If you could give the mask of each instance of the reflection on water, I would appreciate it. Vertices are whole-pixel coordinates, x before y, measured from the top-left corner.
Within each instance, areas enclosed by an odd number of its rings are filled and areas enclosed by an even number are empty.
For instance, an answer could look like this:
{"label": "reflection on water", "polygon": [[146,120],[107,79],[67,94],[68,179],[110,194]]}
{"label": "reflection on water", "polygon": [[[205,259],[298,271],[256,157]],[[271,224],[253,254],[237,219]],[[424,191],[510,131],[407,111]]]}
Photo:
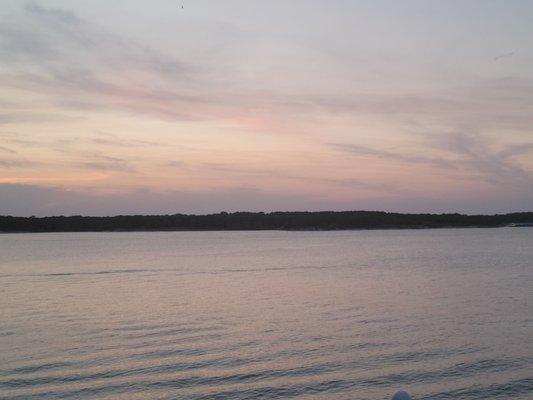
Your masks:
{"label": "reflection on water", "polygon": [[1,324],[0,329],[0,399],[263,399],[284,398],[309,399],[388,399],[396,388],[408,388],[419,399],[525,399],[533,397],[532,345],[533,229],[494,229],[316,232],[203,232],[30,234],[0,235]]}

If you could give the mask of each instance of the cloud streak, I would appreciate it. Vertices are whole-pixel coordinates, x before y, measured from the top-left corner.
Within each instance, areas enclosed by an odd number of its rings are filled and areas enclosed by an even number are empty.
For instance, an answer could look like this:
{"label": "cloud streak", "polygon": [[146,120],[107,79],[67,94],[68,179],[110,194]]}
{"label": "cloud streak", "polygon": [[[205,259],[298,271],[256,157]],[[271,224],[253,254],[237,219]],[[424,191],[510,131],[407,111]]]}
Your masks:
{"label": "cloud streak", "polygon": [[368,156],[391,161],[410,164],[422,164],[447,169],[456,169],[456,165],[452,161],[441,158],[428,157],[419,155],[412,155],[392,152],[390,151],[372,148],[366,146],[342,143],[331,143],[330,146],[337,150],[359,156]]}
{"label": "cloud streak", "polygon": [[[0,82],[5,86],[49,95],[56,103],[71,107],[100,108],[105,101],[107,108],[112,107],[128,111],[153,113],[168,117],[187,118],[183,111],[185,103],[204,101],[189,91],[195,80],[196,69],[187,63],[159,54],[149,48],[106,31],[67,11],[42,7],[33,3],[23,8],[22,19],[18,21],[5,21],[0,30],[0,54],[4,63],[15,68],[15,72],[0,75]],[[15,117],[4,116],[3,121],[13,122]],[[65,98],[76,98],[72,102]]]}
{"label": "cloud streak", "polygon": [[132,139],[119,136],[111,133],[105,132],[98,132],[96,137],[89,139],[89,141],[95,144],[100,145],[116,147],[142,147],[163,146],[163,144],[158,142],[143,140]]}
{"label": "cloud streak", "polygon": [[16,151],[9,148],[8,147],[0,146],[0,151],[6,153],[12,154],[16,154],[17,153]]}
{"label": "cloud streak", "polygon": [[498,151],[491,151],[485,141],[476,135],[463,133],[447,133],[438,135],[433,135],[426,137],[426,152],[434,150],[447,152],[452,158],[429,157],[417,154],[413,155],[368,147],[360,145],[341,143],[333,143],[329,145],[334,149],[357,156],[375,158],[407,165],[415,165],[419,164],[440,169],[463,173],[474,172],[476,177],[480,177],[487,182],[497,186],[504,187],[527,184],[533,186],[533,173],[513,163],[510,158],[515,156],[529,153],[533,148],[533,144],[529,143],[510,146]]}
{"label": "cloud streak", "polygon": [[527,145],[518,151],[515,145],[507,147],[500,151],[491,150],[488,144],[488,140],[483,138],[479,135],[470,134],[468,133],[457,132],[443,135],[433,136],[429,138],[429,144],[435,148],[441,150],[445,150],[458,157],[457,165],[467,170],[472,170],[476,172],[484,179],[488,182],[498,186],[513,186],[525,184],[533,185],[533,176],[531,172],[513,163],[510,157],[513,155],[523,154],[530,150]]}
{"label": "cloud streak", "polygon": [[41,163],[26,160],[0,159],[0,167],[7,168],[22,168],[33,167],[41,165]]}

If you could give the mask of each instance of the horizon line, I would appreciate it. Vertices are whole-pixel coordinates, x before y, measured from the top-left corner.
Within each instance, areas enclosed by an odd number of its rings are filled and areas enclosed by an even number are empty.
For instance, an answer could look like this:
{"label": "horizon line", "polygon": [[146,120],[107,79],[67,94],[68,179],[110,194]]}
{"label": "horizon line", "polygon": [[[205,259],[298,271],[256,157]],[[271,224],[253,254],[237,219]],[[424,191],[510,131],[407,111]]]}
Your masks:
{"label": "horizon line", "polygon": [[0,214],[0,218],[33,218],[37,219],[44,218],[70,218],[74,217],[89,218],[104,218],[127,217],[150,217],[173,216],[179,215],[184,216],[193,216],[197,217],[218,215],[249,214],[262,214],[266,215],[273,214],[301,214],[305,213],[309,214],[332,213],[338,214],[345,213],[375,213],[405,215],[449,215],[472,216],[503,216],[517,214],[528,214],[533,213],[533,210],[527,211],[516,211],[496,213],[489,213],[485,214],[481,213],[473,214],[469,213],[451,212],[402,212],[379,210],[370,210],[361,209],[357,210],[318,210],[312,211],[308,210],[286,211],[279,210],[273,211],[248,211],[244,210],[238,211],[223,211],[208,213],[182,213],[178,212],[170,214],[125,214],[103,215],[87,215],[79,214],[34,216],[36,215],[27,216]]}

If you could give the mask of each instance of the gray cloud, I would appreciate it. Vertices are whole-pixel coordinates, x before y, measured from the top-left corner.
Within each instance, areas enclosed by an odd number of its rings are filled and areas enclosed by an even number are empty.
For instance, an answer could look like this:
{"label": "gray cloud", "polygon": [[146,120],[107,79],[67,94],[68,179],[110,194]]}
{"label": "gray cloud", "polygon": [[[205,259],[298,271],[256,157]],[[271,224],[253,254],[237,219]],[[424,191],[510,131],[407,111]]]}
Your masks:
{"label": "gray cloud", "polygon": [[135,168],[131,167],[128,163],[122,162],[116,162],[95,161],[91,162],[77,162],[72,165],[85,169],[98,171],[115,172],[135,173],[136,172]]}
{"label": "gray cloud", "polygon": [[85,158],[90,158],[86,161],[75,162],[72,164],[76,167],[86,169],[98,171],[114,172],[131,173],[137,173],[136,167],[135,169],[130,162],[126,160],[121,158],[104,155],[97,153],[93,153],[87,152],[83,154]]}
{"label": "gray cloud", "polygon": [[205,171],[221,173],[227,175],[234,175],[243,176],[260,179],[272,179],[284,181],[298,181],[312,183],[323,183],[332,186],[338,186],[356,188],[378,192],[390,192],[395,189],[395,185],[386,183],[381,183],[367,182],[353,178],[327,178],[303,175],[290,173],[285,170],[281,170],[239,167],[231,164],[207,162],[191,165],[181,162],[175,164],[171,162],[166,164],[170,166],[179,167],[183,169],[194,170],[196,169]]}
{"label": "gray cloud", "polygon": [[[86,144],[92,144],[104,147],[142,147],[161,146],[162,144],[155,142],[123,138],[113,134],[101,132],[94,137],[64,137],[56,138],[45,141],[33,139],[27,136],[11,132],[0,133],[0,139],[9,144],[24,149],[28,148],[52,150],[69,158],[60,160],[62,164],[81,169],[98,171],[128,173],[137,173],[138,171],[132,164],[130,160],[95,151],[86,150]],[[13,168],[31,166],[28,162],[9,162],[0,163],[2,166]],[[16,151],[0,146],[0,151],[16,153]],[[55,162],[50,162],[51,166]]]}
{"label": "gray cloud", "polygon": [[510,160],[510,156],[522,153],[529,150],[527,146],[518,151],[515,146],[510,146],[500,151],[491,150],[488,139],[481,136],[482,135],[459,132],[436,135],[431,135],[427,137],[427,143],[435,149],[447,151],[458,157],[457,165],[463,168],[467,171],[473,171],[478,173],[483,179],[492,184],[503,187],[521,185],[525,184],[533,186],[533,176],[531,172],[526,170],[515,164]]}
{"label": "gray cloud", "polygon": [[121,147],[136,147],[159,146],[163,146],[163,144],[158,142],[143,140],[131,139],[123,137],[118,136],[114,134],[105,132],[98,132],[97,136],[90,139],[89,138],[90,142],[97,144],[106,146]]}
{"label": "gray cloud", "polygon": [[48,144],[43,144],[42,142],[28,138],[18,134],[10,132],[0,132],[0,138],[5,142],[15,145],[25,147],[48,147]]}
{"label": "gray cloud", "polygon": [[[95,136],[91,137],[68,136],[50,139],[45,141],[33,139],[27,135],[9,132],[0,132],[0,138],[7,143],[21,147],[47,148],[63,152],[76,152],[76,149],[67,149],[68,146],[77,145],[84,146],[89,143],[103,146],[118,147],[146,147],[163,146],[164,144],[159,142],[144,140],[132,139],[105,132],[98,132]],[[16,152],[7,148],[2,148],[0,145],[0,150]]]}
{"label": "gray cloud", "polygon": [[[3,32],[6,36],[6,42],[16,44],[10,47],[16,54],[22,54],[33,61],[38,61],[34,49],[27,46],[17,46],[20,38],[29,40],[22,40],[22,43],[33,42],[39,49],[46,49],[45,53],[58,56],[54,62],[63,61],[59,58],[70,58],[71,65],[81,66],[69,55],[69,51],[73,51],[89,59],[104,61],[116,66],[127,66],[150,72],[155,71],[161,74],[167,74],[174,79],[182,77],[187,78],[192,69],[185,63],[157,53],[151,49],[134,42],[104,31],[81,18],[71,12],[59,9],[46,8],[36,4],[29,4],[24,7],[25,14],[34,24],[31,30],[22,25],[4,27]],[[94,84],[89,75],[87,75],[87,83]],[[46,31],[45,37],[39,36],[40,31]],[[50,68],[54,65],[48,65],[49,71],[61,71]],[[70,75],[66,74],[67,80]]]}
{"label": "gray cloud", "polygon": [[24,6],[24,8],[28,13],[39,15],[47,19],[52,23],[60,22],[67,25],[80,24],[84,22],[72,13],[63,10],[57,9],[52,9],[44,8],[37,4],[33,3],[29,3]]}
{"label": "gray cloud", "polygon": [[[0,29],[0,53],[3,65],[11,65],[16,72],[0,74],[0,83],[7,88],[14,87],[50,95],[56,103],[74,107],[102,107],[102,101],[109,107],[139,112],[147,112],[174,118],[187,118],[187,114],[180,105],[191,102],[205,101],[186,90],[193,85],[196,69],[186,63],[158,53],[147,47],[107,32],[67,11],[47,8],[32,4],[23,8],[22,15],[12,20],[3,22]],[[17,122],[15,117],[8,115],[0,118],[0,122]],[[123,79],[124,71],[137,76],[137,80]],[[139,74],[149,78],[151,85],[138,78]],[[64,100],[75,97],[74,101]]]}
{"label": "gray cloud", "polygon": [[170,161],[162,165],[169,167],[177,168],[181,168],[187,165],[182,161],[176,160],[172,160],[174,161]]}
{"label": "gray cloud", "polygon": [[474,173],[473,179],[480,178],[491,184],[502,187],[512,187],[525,184],[533,186],[533,177],[532,173],[513,163],[509,158],[515,155],[524,154],[533,149],[532,143],[519,146],[515,145],[507,147],[499,152],[491,151],[487,144],[487,140],[477,135],[462,133],[447,133],[438,135],[426,135],[425,144],[432,150],[447,151],[452,158],[440,158],[405,154],[358,145],[339,143],[329,144],[335,149],[355,155],[362,156],[368,156],[403,163],[407,165],[414,164],[420,164],[448,170],[453,170],[459,173]]}
{"label": "gray cloud", "polygon": [[[51,149],[63,154],[76,157],[76,161],[62,160],[63,164],[73,166],[77,168],[100,171],[131,173],[136,173],[137,171],[128,160],[121,158],[76,148],[69,148],[68,146],[74,143],[79,143],[83,144],[84,141],[77,138],[71,138],[57,139],[46,142],[28,139],[26,137],[12,133],[0,133],[0,138],[5,141],[17,146],[46,149]],[[19,159],[1,159],[0,166],[7,168],[22,168],[43,165],[43,163]],[[5,147],[5,149],[12,153],[17,153]],[[0,145],[0,152],[4,149]]]}
{"label": "gray cloud", "polygon": [[398,188],[396,185],[390,183],[372,182],[365,181],[351,178],[339,179],[332,179],[325,178],[317,180],[327,183],[331,183],[335,185],[352,188],[364,189],[375,192],[388,193],[392,193],[397,192]]}
{"label": "gray cloud", "polygon": [[0,167],[7,168],[15,168],[34,167],[42,164],[39,164],[41,163],[26,160],[0,159]]}
{"label": "gray cloud", "polygon": [[411,155],[392,152],[390,151],[377,149],[365,146],[342,143],[331,143],[330,146],[335,149],[355,155],[368,156],[410,164],[423,164],[446,169],[456,169],[456,166],[454,162],[442,158],[438,158],[415,155]]}
{"label": "gray cloud", "polygon": [[16,151],[9,148],[8,147],[0,146],[0,151],[11,154],[15,154],[17,153]]}
{"label": "gray cloud", "polygon": [[524,143],[508,146],[504,149],[497,153],[497,156],[505,159],[511,157],[523,155],[527,154],[533,151],[533,141],[528,143]]}
{"label": "gray cloud", "polygon": [[[0,125],[10,125],[30,123],[38,123],[61,122],[75,121],[78,118],[55,112],[47,113],[36,111],[22,110],[24,111],[19,111],[7,113],[0,113]],[[0,73],[0,86],[3,85],[1,75]]]}

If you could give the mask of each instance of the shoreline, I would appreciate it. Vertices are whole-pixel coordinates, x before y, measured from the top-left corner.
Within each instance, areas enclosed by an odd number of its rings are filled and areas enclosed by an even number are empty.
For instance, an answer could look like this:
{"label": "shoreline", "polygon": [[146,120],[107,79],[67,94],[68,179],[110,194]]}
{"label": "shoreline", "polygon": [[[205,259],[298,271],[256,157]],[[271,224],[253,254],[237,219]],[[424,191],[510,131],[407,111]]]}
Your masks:
{"label": "shoreline", "polygon": [[231,213],[223,212],[215,214],[199,215],[176,214],[170,215],[124,215],[100,217],[80,216],[22,217],[0,216],[0,233],[83,232],[113,232],[184,231],[258,231],[267,230],[290,231],[317,231],[421,229],[464,228],[485,228],[533,226],[533,212],[487,215],[437,214],[411,214],[391,213],[380,211],[330,211],[308,212],[239,212]]}
{"label": "shoreline", "polygon": [[36,230],[28,231],[0,231],[0,234],[17,234],[40,233],[123,233],[152,232],[156,233],[167,232],[265,232],[269,231],[274,232],[330,232],[353,231],[375,231],[382,230],[386,231],[399,230],[433,230],[456,229],[488,229],[511,228],[533,228],[533,226],[515,226],[509,225],[485,226],[451,226],[429,227],[388,227],[350,228],[328,229],[319,228],[297,229],[207,229],[127,229],[105,230],[54,230],[40,231]]}

